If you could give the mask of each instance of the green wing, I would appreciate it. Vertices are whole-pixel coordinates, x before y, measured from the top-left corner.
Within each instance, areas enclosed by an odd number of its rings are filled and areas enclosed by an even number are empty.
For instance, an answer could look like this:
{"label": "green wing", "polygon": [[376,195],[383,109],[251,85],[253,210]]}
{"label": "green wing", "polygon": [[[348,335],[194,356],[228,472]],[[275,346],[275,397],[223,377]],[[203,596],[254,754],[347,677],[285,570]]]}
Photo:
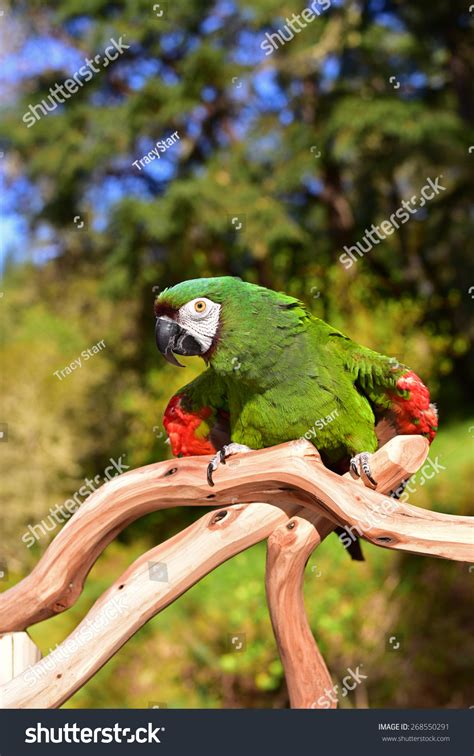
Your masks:
{"label": "green wing", "polygon": [[381,409],[390,409],[393,400],[390,395],[397,391],[396,381],[409,369],[393,357],[388,357],[358,344],[347,337],[340,334],[338,338],[342,352],[343,365],[350,375],[355,385],[367,398],[372,404]]}

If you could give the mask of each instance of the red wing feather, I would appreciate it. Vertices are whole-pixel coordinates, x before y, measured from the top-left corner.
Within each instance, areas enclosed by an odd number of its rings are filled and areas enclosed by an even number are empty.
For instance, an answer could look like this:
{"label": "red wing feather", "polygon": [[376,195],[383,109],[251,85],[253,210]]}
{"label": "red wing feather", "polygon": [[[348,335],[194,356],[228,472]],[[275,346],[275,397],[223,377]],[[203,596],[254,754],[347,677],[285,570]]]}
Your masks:
{"label": "red wing feather", "polygon": [[429,391],[418,376],[412,371],[406,371],[398,380],[396,386],[398,390],[397,394],[390,394],[393,402],[392,409],[395,414],[395,419],[398,431],[402,434],[418,434],[426,436],[432,442],[436,434],[438,426],[438,417],[435,405],[430,403]]}
{"label": "red wing feather", "polygon": [[170,440],[172,451],[174,456],[204,455],[213,454],[217,451],[208,437],[195,433],[203,421],[207,421],[213,413],[212,407],[204,407],[192,412],[185,410],[182,405],[183,395],[178,394],[171,399],[164,414],[163,423]]}

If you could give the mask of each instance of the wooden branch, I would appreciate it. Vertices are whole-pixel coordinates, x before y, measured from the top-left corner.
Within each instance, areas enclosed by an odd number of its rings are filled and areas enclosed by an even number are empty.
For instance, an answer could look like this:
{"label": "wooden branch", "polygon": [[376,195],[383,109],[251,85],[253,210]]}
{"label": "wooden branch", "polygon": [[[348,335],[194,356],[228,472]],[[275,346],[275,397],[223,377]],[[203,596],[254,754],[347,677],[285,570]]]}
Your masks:
{"label": "wooden branch", "polygon": [[[272,536],[269,552],[269,573],[277,576],[268,587],[270,602],[281,614],[271,614],[282,649],[290,649],[284,660],[290,671],[289,684],[294,705],[309,706],[308,693],[319,689],[311,682],[316,674],[320,686],[330,677],[307,628],[300,583],[306,558],[317,543],[338,524],[351,525],[372,542],[380,541],[381,525],[361,522],[363,517],[375,511],[390,533],[390,547],[464,559],[469,538],[468,519],[426,512],[414,507],[401,507],[389,499],[396,512],[383,512],[384,496],[364,488],[360,482],[333,474],[322,465],[319,456],[310,443],[293,443],[241,456],[217,472],[216,488],[210,493],[205,480],[206,458],[191,458],[153,465],[122,475],[94,493],[55,539],[32,574],[2,597],[3,608],[13,611],[12,627],[41,619],[69,606],[79,593],[86,573],[103,548],[125,525],[151,510],[179,504],[216,504],[235,499],[263,499],[264,503],[239,504],[208,515],[138,559],[94,605],[85,619],[54,652],[3,687],[0,692],[0,704],[5,707],[57,707],[94,674],[150,617],[157,613],[222,562],[261,539]],[[419,467],[427,453],[427,443],[420,437],[398,437],[373,456],[374,472],[382,487],[395,487]],[[291,635],[279,618],[293,596],[301,603],[293,618],[302,634]],[[309,662],[300,650],[313,644],[308,676],[299,681],[297,677]],[[289,516],[297,515],[298,526],[282,529]],[[25,603],[34,598],[37,591],[40,596],[31,610]],[[158,562],[159,571],[150,571],[150,563]],[[441,537],[443,533],[452,539],[446,544]],[[294,642],[302,637],[301,649]]]}
{"label": "wooden branch", "polygon": [[[380,546],[464,561],[472,560],[471,518],[434,513],[386,500],[397,511],[389,513],[384,512],[385,497],[364,487],[359,482],[343,478],[323,467],[315,448],[308,442],[291,442],[275,447],[241,455],[230,463],[220,468],[214,476],[216,484],[211,493],[206,481],[207,457],[192,457],[162,462],[128,472],[110,481],[90,496],[59,533],[29,576],[0,596],[0,631],[20,630],[70,607],[80,594],[87,573],[105,547],[126,525],[149,512],[172,506],[224,505],[234,501],[247,502],[261,501],[277,505],[302,505],[326,516],[335,523],[350,526],[364,538]],[[428,444],[421,436],[397,436],[373,456],[394,467],[386,475],[398,485],[402,469],[406,477],[417,470],[426,457]]]}
{"label": "wooden branch", "polygon": [[[0,689],[0,708],[57,708],[98,671],[129,638],[152,617],[180,596],[191,586],[226,560],[266,537],[294,511],[296,507],[278,508],[265,503],[237,504],[205,515],[183,531],[138,558],[125,572],[95,603],[86,616],[66,640],[41,661]],[[97,630],[92,623],[97,623]]]}
{"label": "wooden branch", "polygon": [[[309,557],[325,537],[331,533],[336,526],[333,522],[315,511],[300,509],[288,522],[280,524],[268,539],[266,582],[267,599],[273,628],[283,666],[292,708],[328,708],[319,706],[318,701],[332,685],[330,674],[312,634],[304,606],[304,572]],[[372,471],[380,492],[385,494],[396,488],[409,474],[409,470],[402,463],[409,465],[409,460],[401,454],[398,461],[382,449],[372,460]],[[330,696],[331,708],[336,708],[337,704]],[[351,480],[348,472],[343,477]]]}
{"label": "wooden branch", "polygon": [[280,524],[273,532],[268,540],[266,583],[267,599],[273,628],[284,670],[290,699],[291,708],[318,708],[317,701],[325,689],[333,687],[329,672],[311,632],[304,606],[303,589],[304,570],[308,557],[314,549],[335,527],[333,523],[322,515],[303,510],[307,514],[293,516],[288,522]]}

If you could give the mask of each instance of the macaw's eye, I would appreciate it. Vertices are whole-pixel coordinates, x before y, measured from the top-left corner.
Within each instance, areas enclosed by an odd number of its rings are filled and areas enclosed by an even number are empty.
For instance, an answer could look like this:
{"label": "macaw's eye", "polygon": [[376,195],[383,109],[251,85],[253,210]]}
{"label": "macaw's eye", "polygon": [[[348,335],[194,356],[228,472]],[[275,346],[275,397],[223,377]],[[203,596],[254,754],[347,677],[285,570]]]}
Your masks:
{"label": "macaw's eye", "polygon": [[205,312],[207,306],[205,301],[201,300],[197,300],[194,304],[194,308],[197,313],[201,313]]}

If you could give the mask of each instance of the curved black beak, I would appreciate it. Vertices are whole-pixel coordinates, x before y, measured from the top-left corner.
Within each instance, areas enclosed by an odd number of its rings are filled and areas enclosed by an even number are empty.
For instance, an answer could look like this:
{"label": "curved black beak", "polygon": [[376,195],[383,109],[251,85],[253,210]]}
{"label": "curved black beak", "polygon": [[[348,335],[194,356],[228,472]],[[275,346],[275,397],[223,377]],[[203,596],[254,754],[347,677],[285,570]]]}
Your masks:
{"label": "curved black beak", "polygon": [[185,356],[194,356],[202,354],[202,346],[196,339],[176,322],[168,318],[159,317],[156,322],[155,333],[157,347],[166,360],[172,364],[181,367],[185,367],[176,358],[174,353]]}

